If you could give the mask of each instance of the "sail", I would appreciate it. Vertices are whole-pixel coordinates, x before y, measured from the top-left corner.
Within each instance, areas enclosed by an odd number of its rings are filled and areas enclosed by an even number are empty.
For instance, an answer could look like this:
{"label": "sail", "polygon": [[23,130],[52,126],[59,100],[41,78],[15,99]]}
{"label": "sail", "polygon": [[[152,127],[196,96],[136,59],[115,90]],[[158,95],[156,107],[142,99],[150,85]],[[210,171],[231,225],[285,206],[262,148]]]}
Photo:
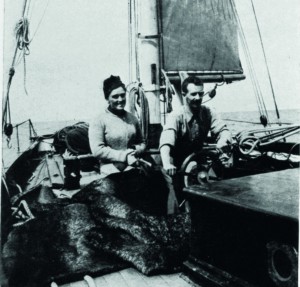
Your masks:
{"label": "sail", "polygon": [[245,78],[239,57],[238,42],[238,34],[237,25],[231,0],[164,0],[160,2],[161,21],[163,52],[163,68],[169,75],[178,74],[178,71],[184,71],[193,72],[200,75],[221,75],[237,74],[234,79],[241,79]]}

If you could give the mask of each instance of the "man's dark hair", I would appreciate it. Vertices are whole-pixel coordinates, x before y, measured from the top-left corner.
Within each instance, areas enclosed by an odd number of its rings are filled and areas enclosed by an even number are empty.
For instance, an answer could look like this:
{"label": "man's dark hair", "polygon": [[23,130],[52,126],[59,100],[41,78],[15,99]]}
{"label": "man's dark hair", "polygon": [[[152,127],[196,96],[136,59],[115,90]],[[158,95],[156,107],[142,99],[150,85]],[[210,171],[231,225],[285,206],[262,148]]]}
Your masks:
{"label": "man's dark hair", "polygon": [[197,86],[201,86],[203,85],[203,81],[195,76],[190,76],[185,79],[184,80],[182,84],[182,91],[185,95],[188,91],[187,87],[188,85],[189,84],[193,84]]}
{"label": "man's dark hair", "polygon": [[115,76],[111,75],[110,77],[104,80],[103,85],[103,90],[106,101],[107,100],[111,92],[115,89],[122,87],[126,90],[125,85],[121,80],[119,76]]}

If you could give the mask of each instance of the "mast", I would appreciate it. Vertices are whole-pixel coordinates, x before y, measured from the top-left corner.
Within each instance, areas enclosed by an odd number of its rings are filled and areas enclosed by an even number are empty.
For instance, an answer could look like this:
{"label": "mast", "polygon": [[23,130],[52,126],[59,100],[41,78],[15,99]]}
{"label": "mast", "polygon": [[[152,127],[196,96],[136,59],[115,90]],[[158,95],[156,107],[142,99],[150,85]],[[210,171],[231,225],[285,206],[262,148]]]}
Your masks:
{"label": "mast", "polygon": [[159,76],[161,67],[160,66],[160,38],[158,25],[157,4],[157,0],[130,0],[129,6],[130,18],[129,38],[130,44],[130,81],[132,82],[136,80],[141,83],[149,106],[150,122],[150,126],[161,124],[160,105],[160,85]]}

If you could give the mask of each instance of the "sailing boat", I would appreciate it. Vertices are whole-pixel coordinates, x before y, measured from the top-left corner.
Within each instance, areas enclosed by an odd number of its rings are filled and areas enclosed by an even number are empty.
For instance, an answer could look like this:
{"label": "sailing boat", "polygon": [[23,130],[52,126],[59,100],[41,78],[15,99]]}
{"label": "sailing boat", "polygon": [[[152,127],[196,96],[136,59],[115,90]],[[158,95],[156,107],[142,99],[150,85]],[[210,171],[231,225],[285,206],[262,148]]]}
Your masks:
{"label": "sailing boat", "polygon": [[[223,172],[221,181],[210,171],[214,161],[214,146],[208,144],[200,155],[191,155],[182,166],[186,188],[186,198],[191,202],[191,212],[193,228],[190,259],[184,263],[185,274],[205,285],[226,286],[250,286],[250,284],[261,286],[296,286],[297,282],[297,227],[298,217],[296,203],[296,179],[299,165],[297,159],[299,144],[281,141],[287,137],[300,131],[298,126],[267,128],[242,132],[236,135],[235,158],[234,168],[227,173]],[[148,140],[149,153],[157,160],[157,142],[161,128],[172,98],[177,97],[181,102],[180,87],[182,72],[198,76],[207,82],[216,84],[209,94],[212,99],[221,84],[246,79],[239,59],[238,44],[238,33],[239,21],[233,1],[190,1],[129,1],[130,19],[130,80],[134,83],[128,91],[131,102],[130,110],[137,110],[144,135]],[[59,188],[62,193],[65,186],[67,172],[63,168],[63,157],[52,148],[54,134],[34,137],[34,141],[30,148],[19,156],[6,172],[2,182],[2,236],[2,244],[6,243],[9,232],[19,227],[25,229],[34,219],[35,215],[29,207],[30,197],[38,189],[39,198],[33,197],[34,202],[42,203],[53,196],[52,191]],[[261,190],[260,186],[265,186],[265,182],[281,185],[284,194],[275,191],[270,198],[278,198],[284,207],[276,212],[254,204],[256,209],[260,208],[258,215],[248,203],[255,198],[253,189]],[[271,239],[265,235],[262,242],[268,245],[261,248],[257,240],[254,247],[250,245],[254,235],[262,234],[265,227],[272,224],[272,220],[260,219],[259,215],[263,209],[266,218],[270,218],[280,225],[280,231],[286,235],[280,238],[280,242],[276,241],[276,231]],[[176,274],[149,278],[143,276],[144,283],[155,287],[154,284],[186,286],[191,285]],[[248,259],[254,266],[257,262],[250,254],[256,252],[263,255],[257,259],[264,263],[258,264],[259,276],[255,277],[239,260]],[[97,178],[97,174],[85,171],[81,168],[73,179],[85,185]],[[221,229],[208,207],[208,202],[215,214],[220,209],[219,217],[226,216],[226,222],[236,222],[236,216],[240,219],[238,224]],[[141,274],[131,269],[111,274],[112,284],[117,284],[119,275],[136,279]],[[202,184],[197,162],[199,158],[206,161],[206,169],[210,177],[208,184]],[[84,154],[70,158],[71,172],[91,156]],[[98,277],[94,280],[89,276],[84,278],[89,286],[99,285],[109,278]],[[262,124],[268,124],[262,101],[259,97]],[[237,244],[239,235],[248,245],[248,251],[243,253],[244,249]],[[250,231],[243,233],[240,228],[245,222],[251,226]],[[4,104],[4,121],[8,110],[8,96]],[[23,220],[15,222],[14,215],[21,214]],[[63,276],[58,276],[50,279],[59,283]],[[281,154],[286,154],[285,161],[275,158]],[[24,38],[25,22],[22,21],[23,29],[20,38]],[[246,194],[250,194],[246,203],[241,196]],[[260,192],[260,201],[264,203],[264,192]],[[41,182],[48,185],[50,189],[40,187]],[[246,210],[246,215],[240,211],[241,204]],[[76,281],[83,272],[74,274]],[[283,262],[288,262],[288,268],[282,268]],[[224,204],[213,206],[210,201]],[[253,186],[250,192],[245,188],[249,185]],[[93,273],[90,269],[83,271],[87,274]],[[189,39],[195,39],[191,47]],[[233,246],[237,248],[237,252],[232,251]],[[232,208],[228,211],[228,201]],[[105,272],[116,270],[107,268]],[[247,54],[250,66],[252,61]],[[257,88],[255,76],[253,81]],[[285,199],[284,193],[290,196]],[[215,234],[212,229],[219,230]],[[161,116],[161,110],[166,111]],[[281,219],[276,222],[276,216]],[[261,227],[259,221],[264,223]]]}

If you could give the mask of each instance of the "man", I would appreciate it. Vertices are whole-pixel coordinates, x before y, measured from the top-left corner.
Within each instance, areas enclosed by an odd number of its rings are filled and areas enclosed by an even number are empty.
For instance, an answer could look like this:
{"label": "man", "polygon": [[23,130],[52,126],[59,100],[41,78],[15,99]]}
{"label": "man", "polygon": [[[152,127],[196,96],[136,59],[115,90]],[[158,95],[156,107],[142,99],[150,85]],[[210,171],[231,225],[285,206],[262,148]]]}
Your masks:
{"label": "man", "polygon": [[176,174],[181,165],[186,157],[193,152],[201,150],[204,143],[210,130],[212,136],[216,138],[218,148],[222,150],[230,145],[232,141],[231,134],[226,126],[217,116],[213,110],[208,107],[201,105],[204,94],[204,86],[202,81],[196,77],[190,76],[183,81],[182,86],[182,92],[184,103],[182,110],[177,113],[171,113],[168,118],[160,137],[160,152],[163,165],[163,173],[169,187],[169,212],[173,213],[178,206],[177,200],[175,195],[181,187],[178,184],[178,177]]}

